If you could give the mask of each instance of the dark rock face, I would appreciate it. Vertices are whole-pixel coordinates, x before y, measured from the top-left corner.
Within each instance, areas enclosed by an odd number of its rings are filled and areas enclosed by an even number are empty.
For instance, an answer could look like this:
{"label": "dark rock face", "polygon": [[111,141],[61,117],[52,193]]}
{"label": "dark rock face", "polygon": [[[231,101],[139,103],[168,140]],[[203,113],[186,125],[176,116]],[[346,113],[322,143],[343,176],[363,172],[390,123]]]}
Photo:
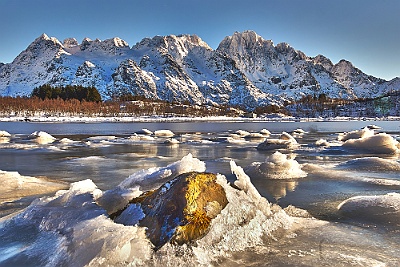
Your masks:
{"label": "dark rock face", "polygon": [[[204,236],[208,231],[212,219],[215,218],[228,203],[224,189],[216,181],[216,175],[211,173],[202,173],[193,172],[180,175],[171,181],[165,184],[155,191],[147,192],[130,202],[136,210],[140,207],[142,213],[141,218],[136,223],[140,226],[147,227],[147,235],[157,250],[169,241],[180,245],[195,240]],[[124,219],[128,210],[132,211],[129,207],[120,213],[114,220],[124,224],[131,219]]]}

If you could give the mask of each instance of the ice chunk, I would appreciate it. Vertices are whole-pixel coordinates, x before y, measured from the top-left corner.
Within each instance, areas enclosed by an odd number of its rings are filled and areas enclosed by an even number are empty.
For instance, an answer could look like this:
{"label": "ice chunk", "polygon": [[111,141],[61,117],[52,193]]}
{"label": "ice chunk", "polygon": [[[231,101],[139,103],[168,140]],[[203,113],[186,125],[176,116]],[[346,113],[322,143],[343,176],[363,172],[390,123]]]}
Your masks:
{"label": "ice chunk", "polygon": [[170,137],[172,137],[176,135],[170,130],[156,130],[154,133],[155,136]]}
{"label": "ice chunk", "polygon": [[0,137],[11,137],[11,134],[6,131],[2,130],[0,130]]}
{"label": "ice chunk", "polygon": [[270,136],[271,134],[271,132],[270,131],[266,129],[262,129],[261,131],[260,129],[260,133],[266,136]]}
{"label": "ice chunk", "polygon": [[323,146],[328,147],[330,146],[329,142],[325,139],[320,139],[316,141],[315,144],[317,146]]}
{"label": "ice chunk", "polygon": [[277,152],[266,158],[265,162],[261,163],[256,162],[249,166],[246,170],[247,173],[252,174],[270,179],[286,179],[301,178],[307,176],[307,173],[301,169],[301,165],[294,159],[277,151]]}
{"label": "ice chunk", "polygon": [[374,130],[372,130],[367,127],[366,127],[361,130],[357,130],[346,133],[340,133],[338,136],[338,140],[344,142],[351,139],[356,139],[369,137],[374,135],[375,134]]}
{"label": "ice chunk", "polygon": [[23,176],[16,172],[9,172],[0,170],[0,180],[2,184],[0,188],[0,203],[2,203],[22,198],[23,197],[34,195],[38,195],[53,192],[66,187],[66,184],[28,176]]}
{"label": "ice chunk", "polygon": [[359,158],[355,159],[342,163],[338,165],[338,168],[342,169],[346,169],[359,171],[378,172],[385,172],[387,171],[400,172],[400,163],[395,160],[385,159],[377,157],[365,157],[363,158]]}
{"label": "ice chunk", "polygon": [[338,210],[347,217],[351,217],[360,220],[362,220],[400,225],[400,193],[389,193],[385,195],[363,196],[358,196],[350,198],[344,201],[338,205]]}
{"label": "ice chunk", "polygon": [[42,131],[35,131],[28,137],[35,140],[35,142],[39,143],[40,144],[46,144],[53,143],[56,139],[56,138],[46,132]]}
{"label": "ice chunk", "polygon": [[350,139],[346,141],[342,146],[345,147],[365,151],[378,154],[393,154],[400,153],[400,146],[398,141],[394,139],[391,135],[384,133],[380,133],[376,135],[367,135],[362,137],[358,139]]}
{"label": "ice chunk", "polygon": [[282,133],[279,139],[267,139],[262,143],[260,143],[257,147],[258,150],[265,150],[284,149],[292,149],[298,146],[298,144],[295,138],[286,132],[282,132]]}
{"label": "ice chunk", "polygon": [[169,138],[165,140],[164,143],[164,144],[171,145],[175,145],[180,143],[177,139],[171,138]]}
{"label": "ice chunk", "polygon": [[250,135],[250,132],[243,130],[237,130],[235,133],[240,136],[243,137]]}
{"label": "ice chunk", "polygon": [[141,129],[141,130],[136,132],[136,134],[151,135],[153,134],[153,132],[145,128]]}

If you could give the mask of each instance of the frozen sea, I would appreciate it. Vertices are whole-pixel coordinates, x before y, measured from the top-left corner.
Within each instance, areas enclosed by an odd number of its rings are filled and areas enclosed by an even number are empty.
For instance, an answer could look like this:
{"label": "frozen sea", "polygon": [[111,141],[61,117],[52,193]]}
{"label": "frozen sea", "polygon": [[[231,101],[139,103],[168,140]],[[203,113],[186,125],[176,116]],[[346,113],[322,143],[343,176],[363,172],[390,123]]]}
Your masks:
{"label": "frozen sea", "polygon": [[[52,123],[0,122],[0,253],[0,266],[234,266],[400,266],[400,121],[331,121],[327,122],[151,122],[121,123]],[[230,183],[248,176],[257,193],[247,191],[241,195],[228,191],[230,205],[213,222],[211,230],[206,236],[190,245],[178,246],[168,244],[158,251],[153,250],[141,227],[118,224],[109,219],[101,197],[122,188],[131,194],[156,188],[176,175],[187,171],[206,171],[220,174]],[[108,201],[107,206],[119,206],[116,199]],[[272,215],[265,211],[266,205],[275,211]]]}

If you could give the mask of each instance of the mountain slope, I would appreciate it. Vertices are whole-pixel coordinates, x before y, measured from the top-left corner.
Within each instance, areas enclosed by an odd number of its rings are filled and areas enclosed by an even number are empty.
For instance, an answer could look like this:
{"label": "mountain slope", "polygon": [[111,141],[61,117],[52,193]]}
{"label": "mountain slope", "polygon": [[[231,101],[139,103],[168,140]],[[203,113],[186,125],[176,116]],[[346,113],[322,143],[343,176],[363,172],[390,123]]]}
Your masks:
{"label": "mountain slope", "polygon": [[127,94],[140,95],[150,98],[179,102],[188,101],[192,103],[220,105],[240,105],[251,109],[259,105],[275,104],[280,106],[283,102],[301,98],[305,95],[314,95],[325,94],[330,97],[350,99],[379,96],[393,90],[399,90],[400,83],[398,79],[387,81],[367,75],[344,59],[334,65],[328,58],[321,55],[310,57],[284,43],[274,45],[271,40],[265,40],[254,32],[246,31],[241,33],[237,32],[223,39],[215,51],[196,35],[160,36],[144,39],[131,48],[126,42],[118,38],[103,40],[91,40],[86,38],[79,44],[76,39],[69,38],[61,42],[44,34],[32,42],[12,63],[0,64],[0,95],[5,96],[30,95],[33,88],[43,84],[96,86],[104,99]]}

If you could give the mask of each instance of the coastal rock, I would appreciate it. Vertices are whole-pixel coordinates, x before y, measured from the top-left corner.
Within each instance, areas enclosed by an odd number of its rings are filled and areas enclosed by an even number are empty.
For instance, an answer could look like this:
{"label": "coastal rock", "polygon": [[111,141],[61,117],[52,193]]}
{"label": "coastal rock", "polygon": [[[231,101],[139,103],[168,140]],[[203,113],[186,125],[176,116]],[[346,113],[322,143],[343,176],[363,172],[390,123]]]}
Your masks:
{"label": "coastal rock", "polygon": [[228,203],[227,197],[223,187],[216,182],[217,176],[211,173],[188,172],[180,175],[163,185],[158,190],[145,192],[140,196],[131,200],[129,205],[123,210],[111,215],[117,223],[121,223],[127,225],[138,225],[147,228],[146,234],[157,250],[168,242],[176,243],[181,245],[200,238],[204,236],[209,230],[211,220],[217,216],[224,208]]}

